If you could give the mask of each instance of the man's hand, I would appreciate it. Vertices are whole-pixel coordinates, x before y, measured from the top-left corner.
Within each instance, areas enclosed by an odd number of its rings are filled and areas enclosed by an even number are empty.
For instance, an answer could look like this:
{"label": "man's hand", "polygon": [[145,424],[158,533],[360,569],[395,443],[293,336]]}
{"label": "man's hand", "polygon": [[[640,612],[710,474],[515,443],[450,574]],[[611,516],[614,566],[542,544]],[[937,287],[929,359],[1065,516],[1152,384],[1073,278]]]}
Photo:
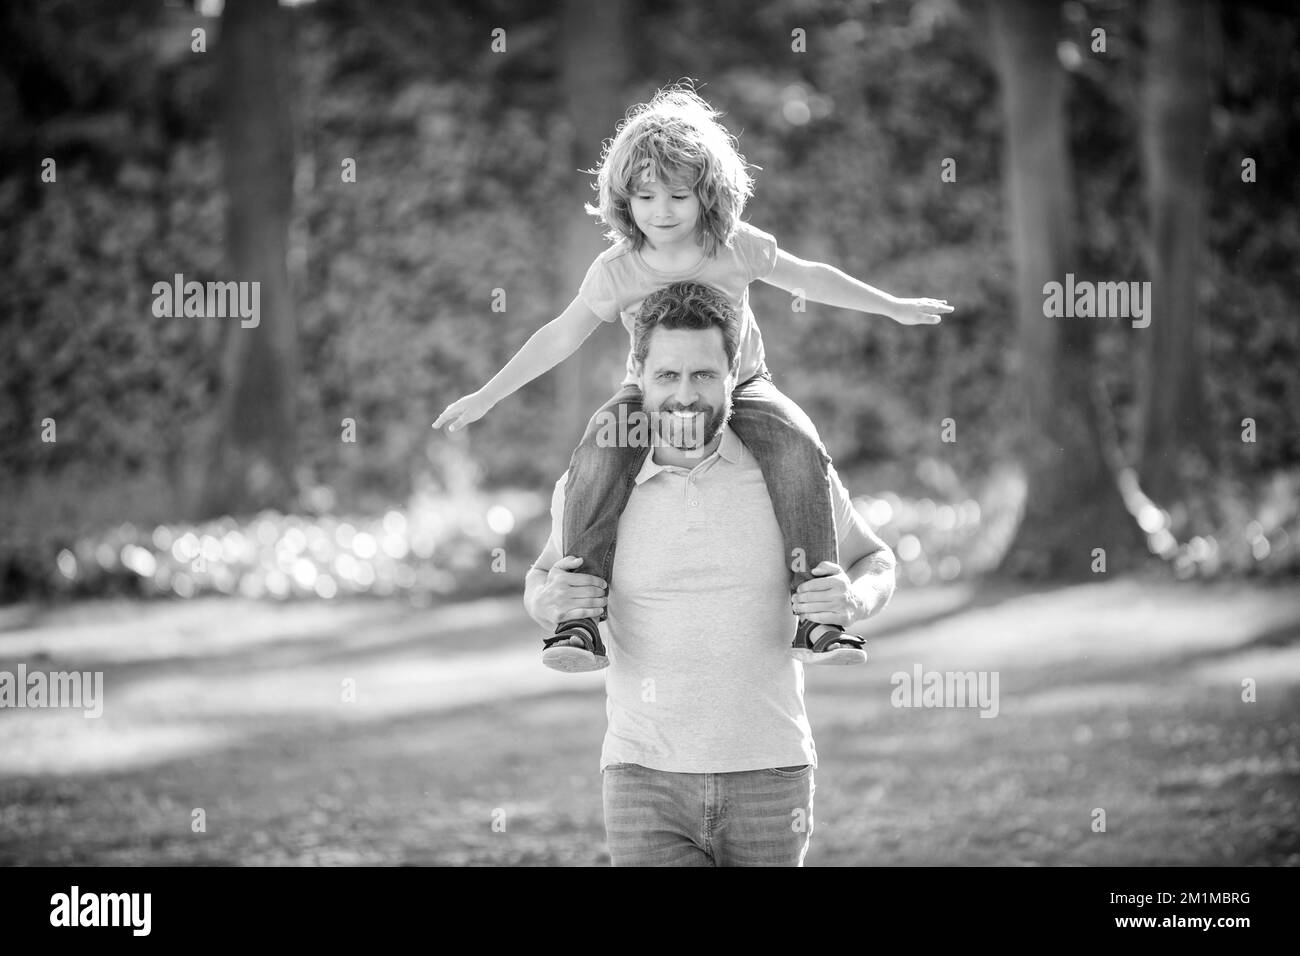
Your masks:
{"label": "man's hand", "polygon": [[941,320],[941,313],[945,314],[954,311],[954,307],[948,305],[946,300],[936,300],[928,298],[901,298],[895,300],[887,314],[898,323],[906,325],[919,325],[938,324]]}
{"label": "man's hand", "polygon": [[480,390],[455,401],[444,410],[433,424],[433,428],[439,428],[443,424],[449,422],[448,431],[452,432],[476,421],[492,409],[495,403],[487,399]]}
{"label": "man's hand", "polygon": [[843,627],[849,627],[865,615],[867,608],[853,588],[853,583],[843,569],[830,561],[823,561],[810,571],[816,577],[799,585],[791,599],[792,607],[796,615],[820,624],[833,624]]}
{"label": "man's hand", "polygon": [[536,601],[537,616],[548,622],[553,627],[562,622],[586,618],[600,619],[607,602],[606,593],[608,584],[600,577],[571,570],[581,565],[582,559],[575,556],[565,556],[555,563],[548,573],[546,582]]}

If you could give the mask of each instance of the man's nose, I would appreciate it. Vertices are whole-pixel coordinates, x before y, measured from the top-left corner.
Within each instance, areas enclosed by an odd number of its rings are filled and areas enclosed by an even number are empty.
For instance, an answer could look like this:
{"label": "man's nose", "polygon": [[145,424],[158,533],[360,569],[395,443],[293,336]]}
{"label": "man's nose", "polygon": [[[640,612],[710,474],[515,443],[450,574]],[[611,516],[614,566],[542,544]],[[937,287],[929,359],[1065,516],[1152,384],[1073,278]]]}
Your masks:
{"label": "man's nose", "polygon": [[675,395],[675,399],[678,405],[687,406],[692,405],[697,396],[697,388],[688,376],[681,381]]}

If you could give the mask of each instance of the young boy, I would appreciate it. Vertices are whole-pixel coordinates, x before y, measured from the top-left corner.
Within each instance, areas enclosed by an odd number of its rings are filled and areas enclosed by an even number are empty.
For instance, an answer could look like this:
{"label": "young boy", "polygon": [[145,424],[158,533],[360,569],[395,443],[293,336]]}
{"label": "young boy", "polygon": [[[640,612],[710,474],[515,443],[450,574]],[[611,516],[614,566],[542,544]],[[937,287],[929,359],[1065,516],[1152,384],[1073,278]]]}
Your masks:
{"label": "young boy", "polygon": [[[826,452],[809,417],[775,387],[766,366],[762,339],[748,303],[748,286],[756,278],[815,302],[887,316],[903,324],[934,324],[953,308],[941,300],[896,298],[852,278],[830,265],[801,260],[778,248],[774,238],[739,219],[753,188],[744,160],[716,112],[690,89],[675,87],[659,92],[650,103],[634,106],[605,151],[598,171],[599,205],[587,209],[607,224],[612,245],[591,265],[575,299],[561,315],[534,334],[500,372],[481,389],[450,404],[433,424],[455,430],[480,418],[499,401],[570,355],[600,323],[622,320],[630,335],[637,310],[645,296],[673,282],[692,281],[710,286],[726,296],[741,317],[739,365],[731,426],[761,465],[789,558],[791,593],[824,561],[839,565]],[[644,441],[607,441],[608,434],[645,434],[645,429],[609,427],[633,421],[640,412],[640,393],[630,354],[622,389],[593,417],[570,463],[564,522],[564,554],[582,558],[581,569],[609,585],[618,521],[649,445]],[[544,640],[543,662],[557,670],[595,670],[609,665],[597,626],[603,612],[559,622],[555,634]],[[797,625],[791,653],[805,663],[850,664],[866,661],[863,641],[834,624],[801,618]],[[684,408],[682,427],[700,426]]]}

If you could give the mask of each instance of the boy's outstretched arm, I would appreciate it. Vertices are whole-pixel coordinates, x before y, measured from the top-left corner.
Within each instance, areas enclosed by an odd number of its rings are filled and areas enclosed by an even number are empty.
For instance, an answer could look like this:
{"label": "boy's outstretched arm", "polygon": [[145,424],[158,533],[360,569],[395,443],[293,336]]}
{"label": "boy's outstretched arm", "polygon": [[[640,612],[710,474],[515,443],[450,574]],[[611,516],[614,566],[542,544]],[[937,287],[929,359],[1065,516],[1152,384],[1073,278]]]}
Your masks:
{"label": "boy's outstretched arm", "polygon": [[764,281],[809,300],[836,307],[884,315],[904,325],[939,324],[942,314],[954,311],[946,301],[927,298],[898,298],[857,280],[828,264],[802,260],[778,249],[776,267]]}
{"label": "boy's outstretched arm", "polygon": [[576,296],[568,307],[556,318],[535,332],[501,370],[479,390],[455,401],[444,410],[433,424],[434,429],[448,423],[448,431],[455,431],[479,419],[497,403],[573,354],[602,320]]}

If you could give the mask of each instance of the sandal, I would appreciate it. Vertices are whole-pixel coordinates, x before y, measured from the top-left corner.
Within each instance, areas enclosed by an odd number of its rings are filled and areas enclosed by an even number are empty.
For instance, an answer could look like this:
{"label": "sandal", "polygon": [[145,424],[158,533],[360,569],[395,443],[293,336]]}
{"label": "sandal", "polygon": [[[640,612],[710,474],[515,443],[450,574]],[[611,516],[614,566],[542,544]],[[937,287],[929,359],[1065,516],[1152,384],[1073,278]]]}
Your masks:
{"label": "sandal", "polygon": [[[562,623],[558,625],[554,636],[543,640],[542,662],[545,666],[560,671],[573,673],[600,670],[609,666],[609,661],[595,620],[587,618]],[[575,640],[580,641],[581,647],[570,643]]]}
{"label": "sandal", "polygon": [[[830,665],[852,665],[866,662],[865,640],[847,632],[837,625],[817,623],[800,618],[790,655],[805,664]],[[819,636],[813,637],[821,629]]]}

